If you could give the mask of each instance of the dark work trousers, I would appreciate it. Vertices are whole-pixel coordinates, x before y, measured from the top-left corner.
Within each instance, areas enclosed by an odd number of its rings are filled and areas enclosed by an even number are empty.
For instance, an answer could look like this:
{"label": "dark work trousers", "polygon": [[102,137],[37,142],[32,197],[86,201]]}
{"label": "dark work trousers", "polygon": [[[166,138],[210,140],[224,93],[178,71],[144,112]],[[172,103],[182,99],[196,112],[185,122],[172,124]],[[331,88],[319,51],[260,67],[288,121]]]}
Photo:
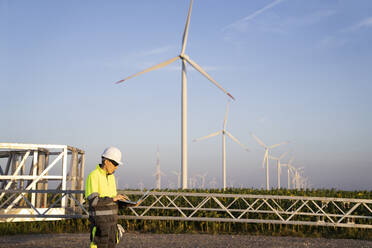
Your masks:
{"label": "dark work trousers", "polygon": [[90,206],[90,212],[89,219],[91,223],[91,240],[96,244],[98,248],[112,248],[116,247],[117,241],[117,226],[118,214],[117,216],[118,209],[117,204],[112,201],[108,202],[107,200],[100,200],[95,207]]}

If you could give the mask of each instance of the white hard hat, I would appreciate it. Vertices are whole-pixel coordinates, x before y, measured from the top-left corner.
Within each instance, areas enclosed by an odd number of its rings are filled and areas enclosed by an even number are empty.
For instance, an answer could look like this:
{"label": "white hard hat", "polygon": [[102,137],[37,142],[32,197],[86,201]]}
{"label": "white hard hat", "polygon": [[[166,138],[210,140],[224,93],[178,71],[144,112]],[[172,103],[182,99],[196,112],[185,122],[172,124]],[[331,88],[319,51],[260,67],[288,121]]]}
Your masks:
{"label": "white hard hat", "polygon": [[122,155],[119,149],[115,147],[109,147],[105,149],[102,155],[102,157],[112,160],[121,165],[122,163],[121,159]]}

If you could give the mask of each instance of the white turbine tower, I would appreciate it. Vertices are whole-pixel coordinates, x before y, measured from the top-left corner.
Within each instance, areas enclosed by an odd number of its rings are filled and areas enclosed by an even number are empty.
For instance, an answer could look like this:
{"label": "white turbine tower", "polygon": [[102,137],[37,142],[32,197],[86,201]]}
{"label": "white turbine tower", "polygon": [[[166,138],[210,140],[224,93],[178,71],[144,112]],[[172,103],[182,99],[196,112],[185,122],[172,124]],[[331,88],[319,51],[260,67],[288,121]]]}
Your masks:
{"label": "white turbine tower", "polygon": [[228,101],[226,108],[226,110],[222,130],[216,132],[193,140],[195,141],[193,142],[206,139],[222,134],[222,186],[224,191],[226,187],[226,135],[228,135],[231,139],[242,147],[247,151],[249,151],[247,147],[245,145],[241,144],[241,142],[230,133],[226,130],[226,126],[228,113],[229,102]]}
{"label": "white turbine tower", "polygon": [[142,178],[138,184],[139,189],[140,189],[142,192],[144,188],[144,184],[142,180]]}
{"label": "white turbine tower", "polygon": [[288,141],[273,145],[269,146],[265,145],[261,140],[252,133],[251,132],[252,137],[262,146],[265,148],[265,153],[262,165],[263,169],[265,166],[265,161],[266,163],[266,189],[269,190],[269,157],[270,149],[277,147],[283,144],[287,144],[288,142]]}
{"label": "white turbine tower", "polygon": [[157,189],[161,189],[161,176],[165,176],[165,175],[160,169],[160,157],[159,148],[157,148],[157,157],[156,166],[156,170],[155,174],[152,175],[156,177],[156,187]]}
{"label": "white turbine tower", "polygon": [[277,162],[277,177],[278,189],[280,189],[280,182],[281,172],[281,168],[282,164],[281,163],[281,159],[288,153],[286,152],[284,153],[278,157],[275,157],[271,156],[269,157],[273,160],[276,160]]}
{"label": "white turbine tower", "polygon": [[180,172],[173,171],[171,172],[177,176],[177,189],[181,188],[180,187],[180,174],[181,176]]}
{"label": "white turbine tower", "polygon": [[117,84],[150,71],[158,69],[166,66],[174,62],[179,59],[182,61],[182,86],[181,109],[181,160],[181,169],[182,185],[182,189],[187,189],[187,170],[188,172],[187,165],[187,90],[186,67],[186,62],[189,64],[203,75],[216,86],[231,98],[235,100],[234,97],[223,88],[208,74],[195,62],[187,55],[185,53],[186,46],[189,26],[193,0],[191,0],[187,18],[182,41],[182,47],[180,55],[156,65],[139,72],[117,82]]}
{"label": "white turbine tower", "polygon": [[294,157],[292,157],[288,162],[287,164],[281,164],[282,167],[287,167],[287,180],[288,184],[287,188],[290,189],[290,178],[291,168],[295,168],[292,165],[292,163],[294,159]]}

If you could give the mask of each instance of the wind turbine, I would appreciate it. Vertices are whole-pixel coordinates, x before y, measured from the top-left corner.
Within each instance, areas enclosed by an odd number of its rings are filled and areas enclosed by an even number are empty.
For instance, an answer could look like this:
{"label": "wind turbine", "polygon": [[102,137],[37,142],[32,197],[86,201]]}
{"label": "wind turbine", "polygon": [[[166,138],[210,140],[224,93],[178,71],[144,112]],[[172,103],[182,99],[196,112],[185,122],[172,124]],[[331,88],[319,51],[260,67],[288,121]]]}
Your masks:
{"label": "wind turbine", "polygon": [[308,177],[303,177],[302,184],[303,182],[303,187],[304,189],[311,188],[311,185],[309,180]]}
{"label": "wind turbine", "polygon": [[293,175],[292,180],[292,185],[294,189],[298,189],[298,175],[299,177],[298,173],[297,168],[293,167],[291,167],[291,171]]}
{"label": "wind turbine", "polygon": [[192,188],[196,188],[196,183],[197,181],[196,176],[198,175],[193,175],[193,176],[189,178],[190,187]]}
{"label": "wind turbine", "polygon": [[138,184],[138,188],[139,187],[142,192],[144,188],[144,182],[143,184],[142,178]]}
{"label": "wind turbine", "polygon": [[203,173],[205,174],[201,174],[195,175],[201,179],[201,188],[204,189],[205,185],[205,179],[207,175],[207,173]]}
{"label": "wind turbine", "polygon": [[165,175],[160,169],[160,157],[159,148],[157,148],[157,156],[156,169],[156,173],[152,175],[155,176],[156,176],[156,185],[157,189],[160,189],[161,187],[161,178],[162,174],[164,177]]}
{"label": "wind turbine", "polygon": [[288,190],[290,187],[290,172],[293,176],[292,177],[292,184],[293,188],[298,189],[300,186],[302,178],[300,174],[299,173],[305,168],[303,167],[297,168],[292,165],[292,163],[294,159],[294,157],[292,157],[286,165],[288,168]]}
{"label": "wind turbine", "polygon": [[294,159],[294,157],[292,157],[288,162],[287,164],[281,164],[282,168],[283,166],[286,167],[287,167],[287,180],[288,184],[287,188],[290,189],[290,174],[292,169],[293,171],[294,167],[293,168],[292,163]]}
{"label": "wind turbine", "polygon": [[193,140],[194,142],[206,139],[222,134],[222,182],[223,190],[225,190],[226,186],[226,135],[228,135],[231,139],[242,147],[247,151],[249,151],[247,147],[245,145],[241,144],[241,142],[230,133],[226,130],[226,125],[228,113],[229,102],[228,101],[226,108],[223,126],[222,130],[216,132]]}
{"label": "wind turbine", "polygon": [[292,167],[294,170],[294,176],[292,180],[292,182],[294,185],[296,189],[300,189],[302,186],[302,182],[303,178],[300,174],[300,171],[301,173],[304,167],[298,168]]}
{"label": "wind turbine", "polygon": [[269,146],[265,145],[261,140],[252,133],[251,132],[252,137],[262,146],[265,148],[265,153],[262,165],[263,169],[266,161],[266,189],[269,190],[269,157],[270,149],[277,147],[283,144],[287,144],[289,142],[287,141],[277,144]]}
{"label": "wind turbine", "polygon": [[210,180],[209,184],[212,189],[216,189],[217,187],[217,182],[215,177],[213,177],[211,181]]}
{"label": "wind turbine", "polygon": [[182,185],[182,189],[187,189],[187,170],[188,172],[187,165],[187,90],[186,67],[186,63],[189,64],[203,75],[216,86],[231,98],[235,100],[233,96],[223,88],[208,74],[195,62],[187,55],[185,53],[186,46],[189,26],[193,0],[191,0],[185,27],[183,35],[181,53],[175,57],[130,76],[115,83],[121,83],[129,79],[140,75],[153,70],[159,69],[168,65],[174,62],[179,59],[182,61],[182,86],[181,109],[181,145],[181,169]]}
{"label": "wind turbine", "polygon": [[177,189],[181,188],[180,187],[180,172],[173,171],[171,172],[177,176]]}
{"label": "wind turbine", "polygon": [[280,184],[281,168],[281,159],[288,153],[286,152],[284,153],[278,157],[275,157],[271,156],[269,157],[273,160],[276,160],[277,162],[277,175],[278,189],[280,189]]}

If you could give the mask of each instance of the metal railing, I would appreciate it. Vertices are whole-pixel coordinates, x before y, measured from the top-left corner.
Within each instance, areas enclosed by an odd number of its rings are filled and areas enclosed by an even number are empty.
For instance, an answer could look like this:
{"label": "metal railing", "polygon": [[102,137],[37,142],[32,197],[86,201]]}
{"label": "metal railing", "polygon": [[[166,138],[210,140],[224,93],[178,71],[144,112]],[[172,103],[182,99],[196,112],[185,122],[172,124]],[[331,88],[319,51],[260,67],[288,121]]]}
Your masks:
{"label": "metal railing", "polygon": [[[365,228],[372,228],[372,200],[339,198],[294,196],[258,195],[230,194],[198,193],[173,192],[151,192],[142,204],[135,208],[128,208],[120,218],[127,219],[158,220],[164,220],[222,222],[259,223],[286,224],[323,226]],[[126,191],[126,195],[140,195],[143,193],[136,191]]]}
{"label": "metal railing", "polygon": [[[121,210],[119,218],[124,219],[153,220],[194,221],[217,222],[254,223],[261,223],[303,225],[324,226],[358,228],[372,228],[372,200],[366,199],[333,198],[327,197],[286,196],[270,195],[219,194],[215,193],[162,192],[150,192],[139,206],[126,208]],[[60,191],[54,192],[64,197],[68,197],[76,203],[75,209],[80,208],[80,213],[62,215],[53,215],[51,211],[52,207],[43,212],[37,211],[31,216],[38,218],[86,218],[87,214],[86,205],[83,205],[74,194],[82,194],[83,191]],[[133,200],[140,198],[144,192],[136,191],[119,191],[126,194]],[[17,217],[5,214],[0,211],[0,218]]]}

